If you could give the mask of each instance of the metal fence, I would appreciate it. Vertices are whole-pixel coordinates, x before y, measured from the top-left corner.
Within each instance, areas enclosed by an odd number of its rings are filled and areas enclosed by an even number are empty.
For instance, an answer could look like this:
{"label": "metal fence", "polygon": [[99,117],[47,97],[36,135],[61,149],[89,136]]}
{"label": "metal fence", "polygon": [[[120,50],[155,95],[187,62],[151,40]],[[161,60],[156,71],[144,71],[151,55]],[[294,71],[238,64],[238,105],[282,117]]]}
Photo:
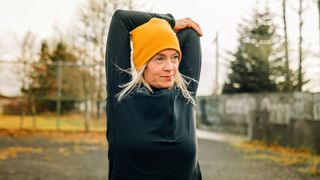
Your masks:
{"label": "metal fence", "polygon": [[50,114],[56,116],[56,129],[59,130],[61,126],[60,121],[62,115],[81,114],[83,118],[84,130],[90,130],[90,120],[94,119],[98,121],[104,121],[105,119],[105,75],[103,63],[97,63],[87,64],[76,62],[51,61],[45,62],[29,62],[7,61],[0,61],[0,70],[1,74],[0,81],[0,114],[8,114],[21,115],[19,128],[23,128],[24,118],[27,114],[33,117],[34,127],[36,127],[36,116],[43,114]]}

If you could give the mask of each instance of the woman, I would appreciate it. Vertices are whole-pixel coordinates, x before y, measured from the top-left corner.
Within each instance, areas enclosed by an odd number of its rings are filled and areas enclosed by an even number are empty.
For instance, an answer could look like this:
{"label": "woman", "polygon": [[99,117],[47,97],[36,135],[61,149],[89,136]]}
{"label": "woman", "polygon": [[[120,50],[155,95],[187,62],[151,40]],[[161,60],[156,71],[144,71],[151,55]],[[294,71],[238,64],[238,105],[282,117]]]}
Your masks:
{"label": "woman", "polygon": [[[199,165],[197,161],[197,155],[194,112],[195,99],[200,72],[201,58],[201,53],[199,35],[203,35],[199,25],[188,18],[175,21],[171,14],[159,14],[133,11],[117,10],[112,17],[107,41],[106,60],[107,84],[107,138],[109,146],[108,154],[109,162],[109,180],[116,180],[198,180],[202,179]],[[128,71],[131,67],[131,41],[133,50],[132,59],[133,71]]]}

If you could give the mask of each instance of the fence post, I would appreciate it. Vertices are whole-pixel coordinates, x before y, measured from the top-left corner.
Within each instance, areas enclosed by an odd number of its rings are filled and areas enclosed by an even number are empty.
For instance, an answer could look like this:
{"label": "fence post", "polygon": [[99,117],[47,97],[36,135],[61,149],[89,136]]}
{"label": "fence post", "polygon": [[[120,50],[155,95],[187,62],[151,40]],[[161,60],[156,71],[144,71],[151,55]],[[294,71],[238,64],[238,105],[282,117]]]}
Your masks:
{"label": "fence post", "polygon": [[90,119],[89,115],[90,116],[88,105],[88,97],[89,96],[85,95],[85,112],[84,127],[86,132],[89,132],[90,130],[89,119]]}
{"label": "fence post", "polygon": [[20,121],[19,126],[20,130],[22,130],[24,125],[25,110],[26,108],[25,100],[25,96],[23,93],[21,97],[20,98],[20,99],[22,103],[20,117]]}
{"label": "fence post", "polygon": [[62,64],[61,60],[58,61],[57,70],[57,80],[58,84],[57,93],[57,99],[56,97],[57,104],[56,121],[56,126],[57,130],[60,130],[60,123],[61,107],[61,95],[62,79]]}

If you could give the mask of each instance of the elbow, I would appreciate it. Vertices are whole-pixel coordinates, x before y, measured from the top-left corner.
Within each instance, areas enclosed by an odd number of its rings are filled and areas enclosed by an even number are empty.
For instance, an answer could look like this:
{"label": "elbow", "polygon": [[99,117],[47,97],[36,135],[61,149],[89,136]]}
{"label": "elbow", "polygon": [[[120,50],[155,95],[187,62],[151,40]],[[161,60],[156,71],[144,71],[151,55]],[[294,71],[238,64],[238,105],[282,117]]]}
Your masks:
{"label": "elbow", "polygon": [[122,24],[122,22],[125,16],[125,11],[120,9],[119,9],[117,10],[116,10],[112,16],[111,23],[110,22],[110,30],[113,29],[115,28],[111,28],[112,27],[116,27]]}
{"label": "elbow", "polygon": [[114,19],[122,19],[123,16],[124,18],[125,10],[119,9],[118,9],[114,12],[114,13],[112,17]]}
{"label": "elbow", "polygon": [[184,29],[183,29],[178,32],[178,36],[184,37],[182,38],[185,39],[196,41],[199,41],[200,38],[196,31],[192,28],[186,28]]}

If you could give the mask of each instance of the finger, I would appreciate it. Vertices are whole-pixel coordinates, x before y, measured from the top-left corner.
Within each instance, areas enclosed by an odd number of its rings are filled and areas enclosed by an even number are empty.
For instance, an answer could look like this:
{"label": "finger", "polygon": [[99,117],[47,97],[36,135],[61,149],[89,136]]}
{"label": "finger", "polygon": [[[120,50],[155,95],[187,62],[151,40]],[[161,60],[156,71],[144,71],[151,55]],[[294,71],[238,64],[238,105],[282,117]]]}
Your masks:
{"label": "finger", "polygon": [[198,34],[202,36],[203,34],[199,24],[194,21],[192,22],[195,24]]}
{"label": "finger", "polygon": [[200,36],[204,35],[203,34],[201,29],[199,25],[198,24],[193,22],[192,25],[191,23],[189,27],[193,28],[198,34]]}
{"label": "finger", "polygon": [[186,18],[185,21],[186,27],[191,27],[192,21],[191,22],[190,18]]}
{"label": "finger", "polygon": [[202,30],[198,27],[195,28],[195,29],[199,36],[203,36]]}
{"label": "finger", "polygon": [[188,27],[192,27],[197,32],[199,36],[202,36],[203,34],[199,24],[191,19],[192,18],[186,18],[189,22]]}
{"label": "finger", "polygon": [[190,18],[190,22],[194,23],[195,25],[199,26],[199,24],[195,21],[191,19]]}
{"label": "finger", "polygon": [[200,26],[197,25],[197,31],[200,36],[203,36],[203,33],[200,27]]}

